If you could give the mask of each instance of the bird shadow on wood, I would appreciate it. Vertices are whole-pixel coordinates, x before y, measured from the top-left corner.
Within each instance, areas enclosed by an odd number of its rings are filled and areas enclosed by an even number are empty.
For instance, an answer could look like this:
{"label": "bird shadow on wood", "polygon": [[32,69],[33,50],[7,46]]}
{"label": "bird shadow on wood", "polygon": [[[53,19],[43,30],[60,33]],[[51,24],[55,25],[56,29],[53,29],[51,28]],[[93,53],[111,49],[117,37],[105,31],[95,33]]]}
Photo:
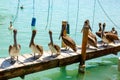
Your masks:
{"label": "bird shadow on wood", "polygon": [[43,58],[43,61],[50,60],[51,60],[57,57],[59,55],[49,55],[51,56],[47,56]]}
{"label": "bird shadow on wood", "polygon": [[0,68],[5,69],[3,68],[7,68],[15,64],[16,61],[14,59],[11,63],[11,58],[9,59],[5,59],[7,60],[3,61],[0,67]]}
{"label": "bird shadow on wood", "polygon": [[112,45],[102,45],[97,48],[99,49],[108,48],[115,47]]}
{"label": "bird shadow on wood", "polygon": [[40,58],[42,56],[38,55],[34,57],[34,56],[28,58],[24,60],[24,63],[31,62],[32,62]]}
{"label": "bird shadow on wood", "polygon": [[66,49],[68,50],[65,49],[63,50],[61,50],[61,52],[66,53],[75,53],[73,51]]}

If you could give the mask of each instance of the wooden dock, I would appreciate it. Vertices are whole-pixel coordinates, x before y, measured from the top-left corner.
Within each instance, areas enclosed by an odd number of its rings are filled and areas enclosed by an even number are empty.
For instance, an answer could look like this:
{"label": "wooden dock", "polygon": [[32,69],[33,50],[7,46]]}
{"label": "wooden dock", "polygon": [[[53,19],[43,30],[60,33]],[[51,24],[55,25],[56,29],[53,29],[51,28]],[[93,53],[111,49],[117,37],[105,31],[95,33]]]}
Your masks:
{"label": "wooden dock", "polygon": [[[10,57],[2,58],[0,58],[0,80],[13,78],[16,77],[22,76],[32,73],[40,71],[45,70],[52,68],[59,67],[75,63],[80,62],[81,58],[81,48],[79,45],[77,48],[77,52],[75,53],[71,50],[66,50],[66,51],[62,49],[61,50],[61,54],[59,56],[55,57],[51,57],[51,52],[49,51],[44,51],[44,53],[39,59],[35,60],[33,58],[33,54],[29,54],[19,55],[19,59],[14,64],[10,64]],[[101,42],[100,42],[96,45],[98,45],[98,49],[94,49],[94,48],[87,49],[86,56],[86,58],[87,60],[99,57],[113,53],[114,54],[115,54],[120,51],[120,43],[119,43],[112,45],[111,45],[107,47],[103,47],[101,44]]]}

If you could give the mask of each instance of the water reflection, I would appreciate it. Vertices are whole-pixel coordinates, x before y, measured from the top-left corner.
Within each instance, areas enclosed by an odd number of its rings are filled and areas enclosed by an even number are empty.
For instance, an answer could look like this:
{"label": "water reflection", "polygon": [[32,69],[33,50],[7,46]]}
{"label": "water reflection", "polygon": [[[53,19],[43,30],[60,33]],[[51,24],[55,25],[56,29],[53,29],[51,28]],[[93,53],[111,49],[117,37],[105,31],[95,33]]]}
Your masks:
{"label": "water reflection", "polygon": [[77,78],[77,80],[85,80],[85,77],[86,73],[78,73]]}

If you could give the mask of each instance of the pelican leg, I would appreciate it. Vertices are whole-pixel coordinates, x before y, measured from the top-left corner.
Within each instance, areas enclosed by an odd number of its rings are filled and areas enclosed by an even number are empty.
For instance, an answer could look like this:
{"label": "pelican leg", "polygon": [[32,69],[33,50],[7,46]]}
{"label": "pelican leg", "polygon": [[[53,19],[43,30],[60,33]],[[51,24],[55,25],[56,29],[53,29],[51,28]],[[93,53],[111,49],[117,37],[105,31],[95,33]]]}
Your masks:
{"label": "pelican leg", "polygon": [[36,59],[35,52],[34,54],[34,59]]}
{"label": "pelican leg", "polygon": [[57,56],[61,55],[59,54],[61,53],[57,52]]}
{"label": "pelican leg", "polygon": [[11,56],[11,62],[9,63],[14,64],[15,63],[14,58],[14,56]]}
{"label": "pelican leg", "polygon": [[18,55],[17,57],[17,62],[18,60]]}
{"label": "pelican leg", "polygon": [[53,57],[53,52],[51,50],[51,57]]}
{"label": "pelican leg", "polygon": [[108,47],[108,44],[103,42],[102,45],[104,47]]}
{"label": "pelican leg", "polygon": [[87,46],[85,47],[89,48],[91,47],[87,44]]}
{"label": "pelican leg", "polygon": [[66,47],[65,50],[69,51],[69,47]]}

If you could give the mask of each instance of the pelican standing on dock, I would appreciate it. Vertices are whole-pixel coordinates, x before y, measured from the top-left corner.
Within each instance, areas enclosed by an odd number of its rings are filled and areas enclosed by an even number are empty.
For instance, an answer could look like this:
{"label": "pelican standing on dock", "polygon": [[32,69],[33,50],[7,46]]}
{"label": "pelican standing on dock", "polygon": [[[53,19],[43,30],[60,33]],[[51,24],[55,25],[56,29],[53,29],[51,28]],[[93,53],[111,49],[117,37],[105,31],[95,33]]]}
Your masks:
{"label": "pelican standing on dock", "polygon": [[96,31],[96,35],[100,38],[101,38],[102,28],[102,23],[99,23],[99,29],[97,33]]}
{"label": "pelican standing on dock", "polygon": [[33,29],[32,34],[31,40],[29,46],[32,50],[34,54],[34,59],[37,59],[35,54],[38,53],[40,55],[44,54],[43,53],[43,47],[39,45],[34,43],[34,39],[36,34],[36,30],[34,30]]}
{"label": "pelican standing on dock", "polygon": [[17,34],[17,30],[15,28],[13,31],[14,44],[9,46],[9,54],[11,57],[11,64],[16,56],[17,58],[18,61],[18,56],[21,48],[20,44],[17,44],[16,36]]}
{"label": "pelican standing on dock", "polygon": [[102,35],[102,40],[103,42],[108,44],[111,43],[115,43],[115,40],[118,40],[119,42],[119,39],[117,35],[118,34],[110,33],[112,32],[105,33],[104,31],[106,24],[104,22],[103,26]]}
{"label": "pelican standing on dock", "polygon": [[53,43],[52,33],[53,32],[49,30],[50,42],[48,45],[52,53],[51,57],[52,56],[54,52],[55,53],[58,55],[60,54],[61,50],[59,46]]}
{"label": "pelican standing on dock", "polygon": [[81,31],[82,33],[85,26],[88,26],[89,29],[88,34],[88,39],[87,42],[88,40],[87,44],[88,48],[90,46],[96,47],[97,49],[97,39],[95,35],[93,34],[91,30],[92,30],[90,26],[89,20],[86,20],[84,23],[84,25]]}
{"label": "pelican standing on dock", "polygon": [[114,27],[113,27],[111,31],[111,33],[115,33],[114,34],[118,35],[118,34]]}
{"label": "pelican standing on dock", "polygon": [[[65,45],[69,47],[75,52],[77,51],[76,44],[73,39],[68,36],[67,37],[66,30],[66,24],[64,24],[66,23],[62,24],[62,27],[61,32],[59,38],[59,40],[61,36],[62,38],[62,39]],[[66,48],[67,48],[67,47],[66,46]]]}

